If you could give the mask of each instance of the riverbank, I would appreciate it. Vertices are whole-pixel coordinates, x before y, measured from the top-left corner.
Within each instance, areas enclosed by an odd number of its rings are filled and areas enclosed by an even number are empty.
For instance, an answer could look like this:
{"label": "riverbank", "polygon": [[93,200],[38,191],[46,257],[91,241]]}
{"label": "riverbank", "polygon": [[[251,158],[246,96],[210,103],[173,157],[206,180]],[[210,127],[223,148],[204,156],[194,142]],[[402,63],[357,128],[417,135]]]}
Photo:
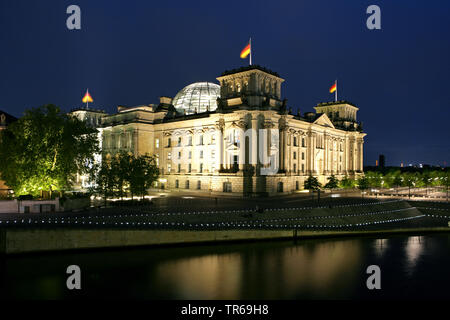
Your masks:
{"label": "riverbank", "polygon": [[324,238],[403,234],[417,234],[450,232],[450,227],[427,227],[423,228],[401,228],[377,230],[351,230],[343,231],[321,230],[219,230],[210,231],[184,230],[179,231],[161,230],[110,230],[54,229],[39,230],[17,229],[1,230],[1,253],[8,254],[15,254],[46,251],[54,251],[107,248],[150,246],[219,243],[234,241],[256,241],[286,239],[300,240],[311,238]]}
{"label": "riverbank", "polygon": [[122,208],[118,211],[105,210],[99,213],[82,215],[14,218],[0,221],[0,253],[10,254],[49,251],[146,246],[179,245],[206,243],[219,243],[233,241],[252,241],[282,239],[297,239],[327,237],[348,237],[400,233],[411,233],[420,234],[430,232],[450,232],[450,216],[448,204],[410,202],[397,200],[383,201],[366,199],[363,203],[347,202],[336,203],[332,206],[277,208],[268,208],[260,212],[251,209],[218,211],[210,210],[191,212],[153,212],[141,207],[137,208]]}

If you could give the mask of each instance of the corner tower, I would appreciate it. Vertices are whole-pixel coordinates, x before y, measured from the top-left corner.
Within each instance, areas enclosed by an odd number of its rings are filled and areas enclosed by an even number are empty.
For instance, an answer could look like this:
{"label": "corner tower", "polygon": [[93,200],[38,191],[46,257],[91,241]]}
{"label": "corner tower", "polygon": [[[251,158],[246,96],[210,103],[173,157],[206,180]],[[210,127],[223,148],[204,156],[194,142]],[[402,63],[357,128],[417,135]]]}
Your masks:
{"label": "corner tower", "polygon": [[223,109],[227,107],[240,107],[253,109],[266,108],[273,108],[278,109],[284,104],[281,100],[281,84],[285,81],[277,73],[257,65],[253,65],[223,72],[217,79],[220,83],[220,90],[219,109]]}

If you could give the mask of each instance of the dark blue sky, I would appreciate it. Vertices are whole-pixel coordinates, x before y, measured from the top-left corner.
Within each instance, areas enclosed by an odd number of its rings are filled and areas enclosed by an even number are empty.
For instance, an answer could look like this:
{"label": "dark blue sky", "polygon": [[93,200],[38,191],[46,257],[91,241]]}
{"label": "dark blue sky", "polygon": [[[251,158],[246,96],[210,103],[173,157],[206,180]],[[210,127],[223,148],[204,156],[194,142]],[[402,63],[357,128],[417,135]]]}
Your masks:
{"label": "dark blue sky", "polygon": [[[359,107],[358,120],[363,121],[366,134],[365,165],[374,164],[380,152],[385,154],[387,165],[414,163],[450,164],[450,75],[450,1],[325,1],[321,0],[295,1],[157,1],[44,0],[40,1],[18,0],[0,0],[0,109],[19,117],[26,108],[53,103],[66,110],[83,105],[80,100],[88,86],[94,99],[93,107],[115,112],[117,105],[157,104],[160,95],[174,96],[184,86],[197,81],[213,81],[224,70],[246,65],[248,60],[239,59],[239,54],[251,35],[253,50],[253,62],[277,71],[285,80],[282,93],[294,110],[309,111],[318,103],[334,99],[327,91],[337,77],[339,84],[339,98],[351,101]],[[66,8],[72,4],[80,5],[82,15],[82,30],[72,32],[66,28]],[[366,28],[366,8],[372,4],[380,5],[382,30],[371,31]]]}

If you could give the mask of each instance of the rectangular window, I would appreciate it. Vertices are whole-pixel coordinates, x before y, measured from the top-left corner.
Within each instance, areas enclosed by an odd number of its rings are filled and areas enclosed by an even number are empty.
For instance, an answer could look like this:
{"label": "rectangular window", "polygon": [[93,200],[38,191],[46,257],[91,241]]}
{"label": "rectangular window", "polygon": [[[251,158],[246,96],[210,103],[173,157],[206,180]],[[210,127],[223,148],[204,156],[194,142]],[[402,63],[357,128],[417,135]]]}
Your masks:
{"label": "rectangular window", "polygon": [[297,137],[294,137],[293,140],[293,145],[296,146],[297,146]]}
{"label": "rectangular window", "polygon": [[293,166],[294,170],[293,170],[295,174],[297,171],[297,165],[295,164]]}
{"label": "rectangular window", "polygon": [[178,154],[178,159],[181,159],[181,151],[179,151]]}
{"label": "rectangular window", "polygon": [[302,147],[305,147],[306,146],[305,142],[305,138],[302,138]]}
{"label": "rectangular window", "polygon": [[155,143],[156,148],[159,148],[159,139],[157,139],[156,138]]}
{"label": "rectangular window", "polygon": [[303,161],[305,157],[304,156],[304,152],[302,152],[302,159]]}
{"label": "rectangular window", "polygon": [[171,166],[170,162],[167,166],[168,173],[172,172],[171,171]]}
{"label": "rectangular window", "polygon": [[178,139],[178,146],[181,146],[182,139],[180,136]]}
{"label": "rectangular window", "polygon": [[203,163],[200,163],[199,172],[202,173],[203,171]]}
{"label": "rectangular window", "polygon": [[296,154],[296,152],[293,152],[293,159],[297,159]]}
{"label": "rectangular window", "polygon": [[181,171],[181,164],[178,164],[178,167],[177,170],[179,174]]}
{"label": "rectangular window", "polygon": [[230,182],[223,182],[223,192],[232,192],[232,183]]}
{"label": "rectangular window", "polygon": [[167,155],[167,159],[170,160],[171,160],[171,152],[168,152]]}
{"label": "rectangular window", "polygon": [[203,152],[201,149],[200,154],[200,159],[203,159]]}
{"label": "rectangular window", "polygon": [[167,147],[171,147],[171,138],[168,138],[168,142]]}
{"label": "rectangular window", "polygon": [[302,164],[302,170],[301,168],[302,172],[306,171],[304,169],[304,164]]}
{"label": "rectangular window", "polygon": [[200,135],[199,140],[199,145],[203,145],[203,135]]}
{"label": "rectangular window", "polygon": [[188,172],[191,173],[192,165],[190,164],[188,164]]}
{"label": "rectangular window", "polygon": [[197,181],[197,189],[200,190],[201,188],[201,181],[199,181],[201,180]]}
{"label": "rectangular window", "polygon": [[188,141],[188,146],[192,146],[192,136],[189,136]]}
{"label": "rectangular window", "polygon": [[179,188],[179,180],[175,180],[175,188]]}
{"label": "rectangular window", "polygon": [[192,157],[192,153],[190,150],[188,154],[188,159],[191,159]]}
{"label": "rectangular window", "polygon": [[189,189],[189,180],[186,180],[185,184],[185,188],[188,189]]}

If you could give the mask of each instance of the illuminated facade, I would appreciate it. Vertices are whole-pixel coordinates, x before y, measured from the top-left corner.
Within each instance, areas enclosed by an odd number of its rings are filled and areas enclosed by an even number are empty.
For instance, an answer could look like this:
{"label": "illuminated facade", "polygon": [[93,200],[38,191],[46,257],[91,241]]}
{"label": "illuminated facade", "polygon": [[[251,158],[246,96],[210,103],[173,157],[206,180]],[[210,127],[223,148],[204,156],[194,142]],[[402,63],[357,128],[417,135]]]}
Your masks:
{"label": "illuminated facade", "polygon": [[316,176],[321,183],[326,183],[328,177],[333,174],[340,178],[346,176],[357,177],[363,173],[363,144],[365,134],[356,118],[358,108],[349,102],[343,101],[319,104],[315,107],[316,113],[310,112],[294,115],[281,98],[281,87],[284,80],[276,73],[258,66],[251,66],[225,72],[218,79],[220,86],[209,83],[195,83],[181,90],[174,98],[161,97],[159,105],[145,105],[133,107],[118,107],[118,113],[102,117],[103,156],[110,156],[120,151],[126,151],[138,155],[143,154],[156,155],[161,174],[158,187],[172,190],[187,191],[195,190],[213,193],[229,193],[246,196],[288,193],[303,189],[304,181],[311,175]]}
{"label": "illuminated facade", "polygon": [[[77,108],[70,111],[70,114],[74,116],[80,120],[85,122],[89,127],[98,129],[97,137],[100,150],[102,149],[102,127],[101,129],[102,118],[106,115],[105,111],[93,109],[81,108]],[[75,178],[74,189],[79,189],[81,190],[86,189],[92,186],[92,183],[89,179],[89,175],[82,175],[77,173]],[[94,163],[101,163],[102,154],[94,154]]]}

